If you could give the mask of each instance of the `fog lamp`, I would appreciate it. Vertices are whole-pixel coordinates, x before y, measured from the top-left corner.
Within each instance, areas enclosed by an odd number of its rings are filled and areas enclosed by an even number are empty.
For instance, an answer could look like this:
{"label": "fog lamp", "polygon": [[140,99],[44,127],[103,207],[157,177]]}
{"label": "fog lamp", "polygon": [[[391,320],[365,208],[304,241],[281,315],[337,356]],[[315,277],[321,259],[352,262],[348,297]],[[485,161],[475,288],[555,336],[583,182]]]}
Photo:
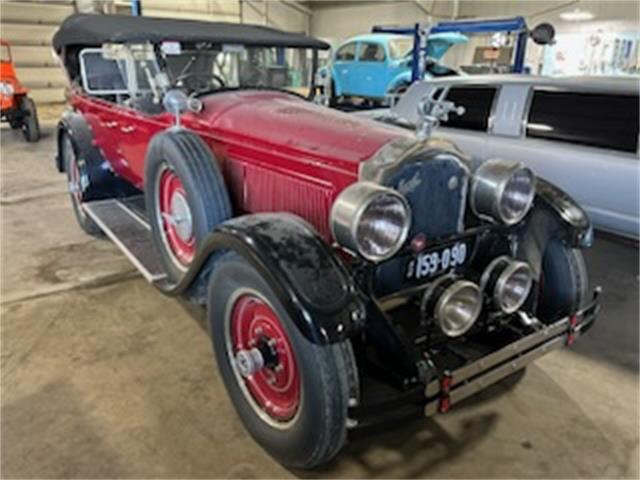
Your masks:
{"label": "fog lamp", "polygon": [[471,207],[475,214],[482,218],[488,217],[508,225],[512,225],[522,220],[528,212],[532,204],[535,193],[535,176],[532,171],[520,163],[498,159],[490,159],[480,165],[473,176],[471,184]]}
{"label": "fog lamp", "polygon": [[482,294],[480,289],[475,283],[465,280],[455,280],[449,277],[443,277],[428,287],[423,297],[421,308],[423,317],[432,317],[444,334],[450,337],[458,337],[467,332],[475,323],[482,309]]}
{"label": "fog lamp", "polygon": [[492,300],[494,306],[509,314],[517,311],[524,303],[528,297],[533,283],[533,273],[531,267],[525,262],[514,260],[507,256],[502,256],[493,260],[487,267],[483,273],[480,282],[482,290],[486,292]]}

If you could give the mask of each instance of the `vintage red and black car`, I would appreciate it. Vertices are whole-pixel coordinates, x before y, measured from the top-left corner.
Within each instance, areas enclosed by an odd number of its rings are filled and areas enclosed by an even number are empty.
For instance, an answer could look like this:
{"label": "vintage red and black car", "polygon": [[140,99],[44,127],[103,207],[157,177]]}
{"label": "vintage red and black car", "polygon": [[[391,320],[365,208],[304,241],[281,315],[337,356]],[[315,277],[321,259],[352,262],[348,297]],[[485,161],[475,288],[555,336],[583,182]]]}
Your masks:
{"label": "vintage red and black car", "polygon": [[514,160],[491,160],[472,172],[468,157],[450,142],[345,114],[312,102],[318,51],[330,47],[317,39],[259,26],[134,17],[77,14],[66,19],[54,37],[54,47],[69,75],[71,107],[57,127],[57,168],[66,173],[73,207],[81,227],[91,235],[108,235],[164,294],[183,296],[205,307],[218,367],[240,418],[256,441],[284,464],[308,469],[332,459],[344,444],[349,432],[408,416],[442,413],[461,400],[520,369],[544,353],[571,343],[593,323],[597,313],[597,289],[591,294],[581,250],[592,242],[592,227],[583,210],[567,195]]}

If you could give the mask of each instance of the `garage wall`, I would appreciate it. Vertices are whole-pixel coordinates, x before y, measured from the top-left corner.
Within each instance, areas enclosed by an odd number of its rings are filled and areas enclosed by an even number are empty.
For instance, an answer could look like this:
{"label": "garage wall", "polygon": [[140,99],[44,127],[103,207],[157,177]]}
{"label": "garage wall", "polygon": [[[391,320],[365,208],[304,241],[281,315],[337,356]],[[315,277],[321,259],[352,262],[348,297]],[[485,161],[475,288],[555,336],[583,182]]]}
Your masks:
{"label": "garage wall", "polygon": [[[531,28],[542,22],[548,22],[553,24],[557,33],[589,32],[606,31],[636,31],[640,22],[640,6],[636,0],[610,0],[606,1],[592,0],[569,1],[565,0],[530,0],[524,1],[502,0],[485,0],[481,1],[467,0],[460,0],[459,13],[460,17],[467,18],[479,17],[484,18],[521,15],[525,17],[527,23]],[[449,61],[457,65],[471,64],[475,47],[488,44],[489,38],[473,37],[469,43],[463,47],[457,47]],[[562,12],[573,10],[577,7],[589,11],[595,15],[594,21],[578,22],[570,22],[564,21],[558,16]],[[527,47],[526,64],[534,66],[541,64],[543,48],[530,42]]]}
{"label": "garage wall", "polygon": [[51,38],[54,32],[63,19],[74,12],[74,3],[70,1],[24,2],[18,2],[0,1],[0,35],[11,43],[13,55],[18,77],[26,86],[32,89],[31,94],[37,103],[52,103],[64,101],[64,90],[65,80],[62,72],[59,67],[55,64],[51,49]]}
{"label": "garage wall", "polygon": [[[160,17],[194,19],[208,21],[239,22],[260,24],[291,31],[309,33],[311,11],[296,0],[186,0],[176,2],[165,0],[141,0],[143,15]],[[130,0],[115,0],[116,10],[120,13],[130,13]]]}
{"label": "garage wall", "polygon": [[455,12],[455,5],[453,1],[401,1],[368,1],[346,2],[312,2],[313,14],[311,24],[311,34],[329,42],[334,46],[346,39],[357,34],[369,33],[373,25],[408,25],[430,21],[430,19],[450,19]]}

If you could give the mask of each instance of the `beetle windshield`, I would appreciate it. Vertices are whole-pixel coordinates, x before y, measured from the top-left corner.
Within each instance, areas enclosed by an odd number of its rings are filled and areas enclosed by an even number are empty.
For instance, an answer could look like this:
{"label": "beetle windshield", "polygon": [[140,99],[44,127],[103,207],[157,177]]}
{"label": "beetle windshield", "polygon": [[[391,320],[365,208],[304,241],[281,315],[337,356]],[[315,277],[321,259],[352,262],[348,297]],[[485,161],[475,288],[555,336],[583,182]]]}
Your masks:
{"label": "beetle windshield", "polygon": [[389,54],[392,59],[400,59],[405,57],[413,48],[413,38],[400,38],[389,41]]}
{"label": "beetle windshield", "polygon": [[313,77],[313,50],[303,48],[249,47],[240,45],[209,46],[177,49],[172,52],[163,53],[171,83],[189,93],[203,93],[226,89],[245,88],[263,88],[286,89],[306,96],[310,93],[311,81]]}

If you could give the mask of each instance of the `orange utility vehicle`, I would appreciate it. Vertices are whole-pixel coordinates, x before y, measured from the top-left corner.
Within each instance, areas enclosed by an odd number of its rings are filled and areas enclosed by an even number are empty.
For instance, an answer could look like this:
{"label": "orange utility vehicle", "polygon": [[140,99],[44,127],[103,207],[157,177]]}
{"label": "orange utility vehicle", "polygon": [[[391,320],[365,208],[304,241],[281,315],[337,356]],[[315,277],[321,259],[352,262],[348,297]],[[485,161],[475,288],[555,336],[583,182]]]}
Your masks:
{"label": "orange utility vehicle", "polygon": [[0,104],[1,108],[0,119],[3,121],[8,121],[12,129],[21,129],[25,138],[29,142],[36,142],[40,137],[40,131],[36,108],[34,101],[27,96],[28,90],[19,81],[16,75],[13,63],[10,46],[8,42],[0,39]]}

